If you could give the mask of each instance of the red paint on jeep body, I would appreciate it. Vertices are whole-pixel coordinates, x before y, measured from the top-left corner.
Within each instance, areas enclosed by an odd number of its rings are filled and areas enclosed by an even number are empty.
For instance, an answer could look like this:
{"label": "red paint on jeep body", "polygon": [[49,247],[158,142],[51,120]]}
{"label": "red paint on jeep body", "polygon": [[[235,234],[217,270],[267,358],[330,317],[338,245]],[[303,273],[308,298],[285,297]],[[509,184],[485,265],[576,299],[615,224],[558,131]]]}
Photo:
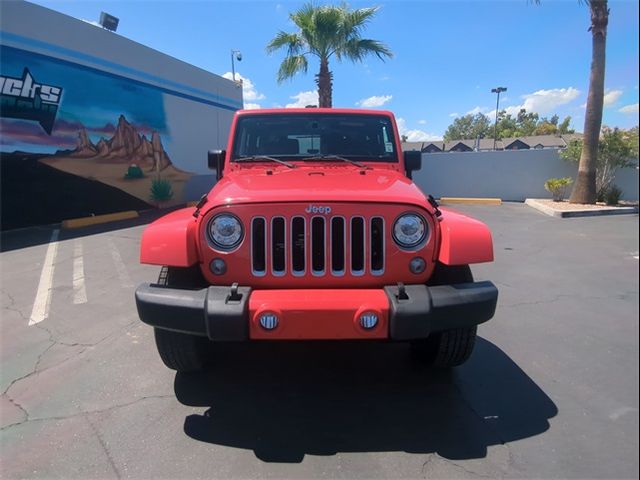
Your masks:
{"label": "red paint on jeep body", "polygon": [[187,267],[195,264],[199,261],[198,250],[196,242],[197,232],[197,223],[193,215],[194,208],[185,208],[170,213],[155,221],[145,228],[141,239],[140,262],[147,264]]}
{"label": "red paint on jeep body", "polygon": [[[249,314],[250,320],[249,335],[251,339],[276,340],[290,340],[303,339],[318,340],[341,339],[383,339],[388,337],[388,312],[389,308],[387,296],[382,289],[344,289],[338,290],[292,289],[290,290],[257,290],[252,292],[249,304]],[[274,330],[268,331],[259,325],[259,316],[264,313],[275,313],[280,321]],[[363,329],[359,323],[359,316],[364,313],[375,313],[378,317],[378,324],[372,329]]]}
{"label": "red paint on jeep body", "polygon": [[442,208],[443,214],[440,224],[441,244],[438,260],[447,265],[462,265],[487,262],[493,261],[493,248],[491,232],[484,223],[450,209]]}

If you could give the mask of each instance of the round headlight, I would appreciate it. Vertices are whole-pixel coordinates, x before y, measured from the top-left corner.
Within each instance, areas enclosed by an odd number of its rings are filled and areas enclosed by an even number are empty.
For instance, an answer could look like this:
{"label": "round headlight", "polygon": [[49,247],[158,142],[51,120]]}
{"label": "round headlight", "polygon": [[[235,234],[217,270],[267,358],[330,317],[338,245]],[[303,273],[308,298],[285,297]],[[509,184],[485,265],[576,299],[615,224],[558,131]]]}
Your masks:
{"label": "round headlight", "polygon": [[222,249],[230,249],[240,244],[243,237],[243,230],[239,219],[230,214],[221,214],[214,217],[209,223],[208,229],[209,237],[214,245]]}
{"label": "round headlight", "polygon": [[394,239],[399,246],[409,248],[417,246],[425,239],[427,232],[427,225],[423,218],[416,214],[404,214],[397,219],[394,225],[393,232]]}

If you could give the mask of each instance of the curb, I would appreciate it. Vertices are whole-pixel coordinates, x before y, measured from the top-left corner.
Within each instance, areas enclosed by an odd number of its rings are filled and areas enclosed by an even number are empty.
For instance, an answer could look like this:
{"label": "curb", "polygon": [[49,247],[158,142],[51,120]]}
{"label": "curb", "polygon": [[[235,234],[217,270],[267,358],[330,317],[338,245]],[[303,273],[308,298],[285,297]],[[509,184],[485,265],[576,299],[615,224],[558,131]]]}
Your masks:
{"label": "curb", "polygon": [[73,229],[116,221],[135,218],[139,217],[139,213],[136,211],[126,211],[114,213],[72,219],[64,220],[61,223],[61,229]]}
{"label": "curb", "polygon": [[501,205],[503,201],[499,198],[485,198],[447,197],[441,197],[440,202],[444,204],[466,204],[489,205]]}
{"label": "curb", "polygon": [[604,208],[595,210],[591,209],[580,209],[578,208],[574,210],[557,210],[540,203],[533,199],[526,199],[524,203],[529,206],[547,215],[559,218],[573,218],[599,216],[613,215],[636,214],[639,212],[638,207],[616,207]]}

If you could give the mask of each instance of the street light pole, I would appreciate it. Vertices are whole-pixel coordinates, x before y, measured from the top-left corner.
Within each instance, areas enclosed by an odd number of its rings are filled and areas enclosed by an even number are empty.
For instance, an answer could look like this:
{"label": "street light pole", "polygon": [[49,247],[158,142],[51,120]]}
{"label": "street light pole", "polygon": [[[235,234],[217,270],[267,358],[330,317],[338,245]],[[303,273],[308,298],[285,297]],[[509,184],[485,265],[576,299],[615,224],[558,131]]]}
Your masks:
{"label": "street light pole", "polygon": [[504,87],[496,87],[498,88],[494,88],[490,91],[493,93],[497,93],[496,113],[495,114],[494,137],[494,144],[493,148],[494,152],[496,150],[497,138],[497,124],[499,107],[499,103],[500,93],[502,92],[506,92],[508,88]]}
{"label": "street light pole", "polygon": [[231,53],[232,78],[235,83],[235,65],[234,60],[236,59],[239,61],[243,60],[242,59],[242,55],[240,51],[238,50],[233,50],[232,48]]}

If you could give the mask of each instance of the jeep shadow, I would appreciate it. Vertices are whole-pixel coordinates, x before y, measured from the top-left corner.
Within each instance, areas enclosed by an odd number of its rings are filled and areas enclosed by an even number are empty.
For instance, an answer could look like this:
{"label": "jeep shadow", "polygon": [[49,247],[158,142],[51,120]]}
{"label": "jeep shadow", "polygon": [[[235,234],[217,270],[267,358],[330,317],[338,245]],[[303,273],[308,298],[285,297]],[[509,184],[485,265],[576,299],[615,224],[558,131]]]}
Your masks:
{"label": "jeep shadow", "polygon": [[478,337],[474,354],[465,365],[449,372],[426,369],[411,361],[407,344],[325,342],[218,344],[220,361],[207,373],[177,373],[174,386],[177,399],[185,405],[208,408],[202,415],[190,415],[185,419],[184,431],[190,437],[203,442],[253,450],[256,456],[266,462],[301,462],[305,454],[333,455],[339,452],[375,452],[402,451],[410,453],[435,453],[452,460],[486,457],[488,446],[502,444],[544,433],[549,427],[549,419],[557,414],[556,404],[502,351],[490,342]]}

